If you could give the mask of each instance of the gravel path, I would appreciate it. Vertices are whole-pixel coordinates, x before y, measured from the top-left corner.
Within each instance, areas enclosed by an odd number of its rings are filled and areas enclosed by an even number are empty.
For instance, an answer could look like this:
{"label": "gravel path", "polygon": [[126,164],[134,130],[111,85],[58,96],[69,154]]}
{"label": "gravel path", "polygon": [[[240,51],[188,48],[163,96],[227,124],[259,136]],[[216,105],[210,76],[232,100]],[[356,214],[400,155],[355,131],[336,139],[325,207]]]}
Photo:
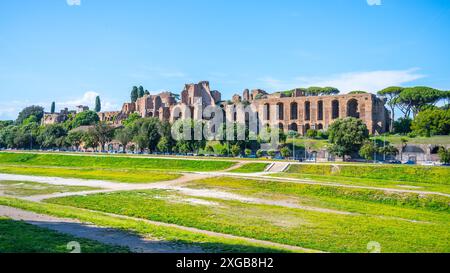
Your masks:
{"label": "gravel path", "polygon": [[[201,248],[177,244],[149,238],[145,238],[129,233],[115,229],[99,227],[94,225],[83,223],[74,219],[59,218],[46,215],[42,215],[27,211],[10,207],[0,206],[0,216],[6,217],[18,221],[23,221],[36,226],[71,235],[79,238],[83,238],[97,241],[106,244],[127,247],[133,252],[140,253],[200,253],[204,252]],[[81,251],[83,247],[81,244]]]}

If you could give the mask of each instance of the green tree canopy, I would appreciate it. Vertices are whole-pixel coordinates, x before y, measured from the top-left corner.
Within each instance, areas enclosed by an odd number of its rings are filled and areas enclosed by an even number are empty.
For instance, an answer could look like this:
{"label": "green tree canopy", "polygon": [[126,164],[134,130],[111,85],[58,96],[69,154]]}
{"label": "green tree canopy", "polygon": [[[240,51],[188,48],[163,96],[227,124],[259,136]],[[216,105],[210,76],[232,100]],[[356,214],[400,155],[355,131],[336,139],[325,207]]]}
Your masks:
{"label": "green tree canopy", "polygon": [[67,135],[67,131],[65,127],[60,124],[55,124],[53,125],[45,126],[41,132],[40,133],[37,139],[41,147],[48,148],[61,148],[66,143],[65,138]]}
{"label": "green tree canopy", "polygon": [[94,125],[98,123],[99,122],[99,118],[96,112],[92,111],[85,111],[76,115],[74,119],[71,123],[71,128],[77,128],[81,126],[85,126]]}
{"label": "green tree canopy", "polygon": [[127,151],[126,150],[127,145],[132,141],[133,137],[133,131],[131,127],[125,127],[115,131],[115,134],[114,139],[118,141],[122,146],[123,152]]}
{"label": "green tree canopy", "polygon": [[162,134],[161,131],[161,121],[157,118],[146,118],[137,120],[133,126],[133,130],[136,134],[133,140],[135,142],[138,144],[140,150],[148,149],[151,151],[155,151]]}
{"label": "green tree canopy", "polygon": [[400,118],[393,123],[394,127],[394,133],[404,135],[406,135],[412,131],[411,127],[412,125],[412,119],[408,117],[407,118],[403,117],[401,118]]}
{"label": "green tree canopy", "polygon": [[43,118],[44,112],[44,108],[40,106],[37,106],[33,105],[25,108],[20,112],[17,119],[16,120],[16,124],[20,125],[25,120],[31,116],[35,116],[39,121]]}
{"label": "green tree canopy", "polygon": [[139,86],[138,91],[138,98],[140,98],[144,96],[145,94],[145,92],[143,86]]}
{"label": "green tree canopy", "polygon": [[443,99],[446,93],[442,91],[433,88],[422,86],[415,87],[405,88],[397,97],[394,102],[404,114],[407,118],[412,113],[414,117],[427,105],[432,105],[436,104],[439,100]]}
{"label": "green tree canopy", "polygon": [[114,133],[114,128],[106,123],[102,122],[96,124],[93,128],[89,129],[89,130],[87,134],[89,134],[93,140],[99,144],[102,152],[105,150],[105,145],[113,139]]}
{"label": "green tree canopy", "polygon": [[67,143],[75,148],[77,151],[82,143],[84,135],[84,132],[80,131],[70,131],[67,136]]}
{"label": "green tree canopy", "polygon": [[332,144],[330,148],[330,152],[338,156],[344,157],[344,160],[346,155],[350,155],[359,151],[360,148],[363,144],[369,137],[369,133],[367,128],[365,124],[360,120],[352,117],[342,119],[338,119],[330,125],[328,132],[329,134],[329,142]]}
{"label": "green tree canopy", "polygon": [[419,112],[412,123],[411,127],[414,133],[421,136],[425,136],[429,137],[435,135],[446,135],[450,134],[450,110],[434,109],[429,109],[424,111]]}
{"label": "green tree canopy", "polygon": [[101,100],[99,96],[97,96],[95,102],[95,112],[97,112],[97,113],[101,111]]}
{"label": "green tree canopy", "polygon": [[446,149],[442,147],[439,150],[438,154],[440,158],[441,163],[448,164],[450,164],[450,149]]}
{"label": "green tree canopy", "polygon": [[130,97],[131,97],[131,101],[132,103],[136,102],[139,96],[138,91],[138,87],[134,86],[133,86]]}
{"label": "green tree canopy", "polygon": [[365,159],[368,160],[372,160],[374,159],[374,155],[378,152],[378,148],[374,142],[372,141],[366,141],[362,146],[359,151],[359,155]]}

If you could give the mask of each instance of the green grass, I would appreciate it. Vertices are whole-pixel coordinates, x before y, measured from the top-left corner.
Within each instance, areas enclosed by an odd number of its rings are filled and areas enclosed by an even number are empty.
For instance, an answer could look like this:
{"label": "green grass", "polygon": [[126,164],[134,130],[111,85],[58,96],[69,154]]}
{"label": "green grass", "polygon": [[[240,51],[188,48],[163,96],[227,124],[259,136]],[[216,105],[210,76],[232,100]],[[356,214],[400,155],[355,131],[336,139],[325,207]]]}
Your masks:
{"label": "green grass", "polygon": [[285,141],[289,144],[294,142],[296,147],[305,147],[305,146],[309,149],[316,150],[325,149],[328,144],[328,140],[316,139],[312,139],[300,137],[294,140],[291,138],[289,138]]}
{"label": "green grass", "polygon": [[270,164],[266,163],[248,163],[236,169],[229,171],[232,173],[251,173],[264,172],[264,171],[268,166]]}
{"label": "green grass", "polygon": [[291,165],[286,173],[318,175],[329,177],[340,176],[385,180],[430,183],[450,185],[450,168],[444,167],[409,166],[399,165],[340,165],[318,164],[300,164],[298,165]]}
{"label": "green grass", "polygon": [[94,190],[97,190],[98,188],[78,186],[72,186],[54,185],[42,183],[38,183],[26,181],[0,181],[0,192],[6,195],[17,196],[24,196],[43,195],[56,193],[75,192]]}
{"label": "green grass", "polygon": [[297,173],[277,173],[268,175],[273,177],[288,178],[292,178],[305,180],[313,182],[318,182],[328,184],[337,184],[353,186],[372,187],[407,190],[437,192],[448,194],[450,194],[450,185],[435,183],[418,182],[398,181],[390,180],[374,179],[353,177],[335,176],[328,176],[307,174]]}
{"label": "green grass", "polygon": [[170,181],[178,178],[182,175],[174,173],[157,171],[123,169],[125,170],[109,169],[79,168],[51,167],[34,167],[14,165],[0,165],[0,173],[29,175],[55,177],[74,178],[85,179],[104,180],[117,182],[132,183],[149,183],[161,181]]}
{"label": "green grass", "polygon": [[[319,185],[304,184],[258,180],[254,179],[240,179],[228,177],[221,177],[219,178],[211,178],[189,182],[186,186],[190,188],[199,189],[209,189],[221,191],[225,191],[258,198],[274,200],[289,200],[305,206],[312,206],[330,209],[334,209],[360,213],[378,215],[381,213],[386,216],[390,216],[401,217],[403,212],[396,214],[395,208],[408,208],[444,212],[450,212],[450,197],[435,195],[423,195],[416,193],[409,193],[387,192],[381,190],[353,188]],[[367,210],[378,206],[376,205],[386,205],[393,208],[382,212],[378,209],[374,211]]]}
{"label": "green grass", "polygon": [[218,253],[261,253],[292,252],[288,250],[280,247],[270,246],[265,246],[261,244],[250,242],[240,239],[233,239],[187,231],[174,227],[169,227],[153,224],[138,220],[116,217],[99,212],[89,211],[71,207],[52,204],[39,203],[4,197],[0,197],[0,205],[13,207],[48,215],[65,218],[75,219],[100,226],[119,229],[146,237],[155,238],[178,244],[187,244],[200,247],[209,252]]}
{"label": "green grass", "polygon": [[[394,135],[390,136],[387,136],[386,139],[389,143],[397,145],[402,144],[401,139],[403,138],[408,140],[408,144],[423,144],[442,145],[446,145],[450,144],[450,136],[440,136],[426,137],[422,137],[410,138],[406,136]],[[376,138],[382,141],[383,141],[385,137],[378,137]]]}
{"label": "green grass", "polygon": [[67,243],[74,241],[80,243],[82,253],[126,253],[130,251],[127,248],[105,245],[95,241],[83,239],[60,233],[47,229],[38,227],[22,222],[0,217],[0,253],[68,253],[72,250],[67,250]]}
{"label": "green grass", "polygon": [[41,166],[64,167],[84,167],[96,169],[100,168],[117,169],[134,169],[184,171],[214,171],[227,169],[233,166],[236,162],[227,161],[195,160],[174,159],[152,158],[121,157],[101,156],[83,156],[56,154],[13,153],[0,153],[0,164],[18,164],[28,166]]}
{"label": "green grass", "polygon": [[253,204],[209,198],[194,198],[211,202],[208,206],[189,203],[192,198],[172,191],[154,190],[67,197],[48,200],[48,202],[130,216],[237,235],[331,252],[367,252],[367,242],[376,241],[381,244],[384,252],[450,252],[450,240],[448,200],[439,197],[423,198],[417,195],[387,194],[371,191],[357,191],[327,187],[305,187],[301,185],[285,183],[274,183],[268,186],[267,182],[251,182],[259,185],[245,186],[248,181],[219,178],[215,183],[223,183],[218,187],[222,189],[232,183],[236,183],[235,187],[250,194],[260,191],[267,196],[276,193],[278,198],[285,196],[294,198],[303,205],[314,205],[320,208],[335,208],[354,213],[350,215],[283,207],[282,206]]}

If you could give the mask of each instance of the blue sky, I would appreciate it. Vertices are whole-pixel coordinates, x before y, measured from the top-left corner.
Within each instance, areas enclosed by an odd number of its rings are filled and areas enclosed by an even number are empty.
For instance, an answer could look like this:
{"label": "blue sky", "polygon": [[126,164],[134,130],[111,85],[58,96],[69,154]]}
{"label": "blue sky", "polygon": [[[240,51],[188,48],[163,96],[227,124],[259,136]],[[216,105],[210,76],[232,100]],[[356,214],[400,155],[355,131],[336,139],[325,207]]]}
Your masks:
{"label": "blue sky", "polygon": [[119,109],[124,101],[128,100],[132,85],[142,85],[153,93],[165,90],[180,93],[185,83],[209,80],[212,88],[221,91],[224,97],[228,98],[246,88],[261,88],[271,91],[315,85],[336,86],[344,92],[355,90],[375,91],[389,85],[427,85],[443,89],[450,89],[450,0],[250,0],[1,0],[0,5],[0,119],[13,119],[21,108],[30,104],[40,104],[48,109],[52,100],[57,101],[57,108],[79,104],[93,104],[95,95],[100,94],[106,111]]}

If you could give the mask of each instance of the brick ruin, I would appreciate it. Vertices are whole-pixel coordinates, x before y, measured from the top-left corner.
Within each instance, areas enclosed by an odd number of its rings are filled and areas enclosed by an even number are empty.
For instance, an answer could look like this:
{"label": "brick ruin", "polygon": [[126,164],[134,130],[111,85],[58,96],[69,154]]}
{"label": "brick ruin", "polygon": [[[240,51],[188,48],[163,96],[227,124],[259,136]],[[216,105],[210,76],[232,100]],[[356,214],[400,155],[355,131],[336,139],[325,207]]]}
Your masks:
{"label": "brick ruin", "polygon": [[[121,112],[103,112],[99,113],[100,120],[118,125],[132,113],[137,113],[142,117],[156,117],[162,120],[173,122],[178,119],[193,118],[196,107],[203,110],[207,105],[220,106],[225,110],[231,108],[234,113],[224,113],[228,120],[235,121],[245,121],[248,116],[235,110],[237,105],[241,103],[252,106],[263,124],[270,121],[278,123],[279,128],[287,132],[291,130],[303,135],[310,129],[325,130],[338,118],[353,117],[361,119],[367,126],[371,134],[382,134],[388,130],[390,121],[389,112],[386,108],[384,100],[371,93],[322,96],[306,96],[301,89],[296,89],[289,92],[281,92],[270,94],[260,89],[251,90],[245,89],[242,95],[235,94],[230,101],[223,101],[219,91],[210,89],[209,82],[203,81],[196,84],[186,84],[179,97],[167,91],[156,95],[145,95],[133,103],[124,103]],[[183,109],[191,109],[191,117],[184,115]]]}

